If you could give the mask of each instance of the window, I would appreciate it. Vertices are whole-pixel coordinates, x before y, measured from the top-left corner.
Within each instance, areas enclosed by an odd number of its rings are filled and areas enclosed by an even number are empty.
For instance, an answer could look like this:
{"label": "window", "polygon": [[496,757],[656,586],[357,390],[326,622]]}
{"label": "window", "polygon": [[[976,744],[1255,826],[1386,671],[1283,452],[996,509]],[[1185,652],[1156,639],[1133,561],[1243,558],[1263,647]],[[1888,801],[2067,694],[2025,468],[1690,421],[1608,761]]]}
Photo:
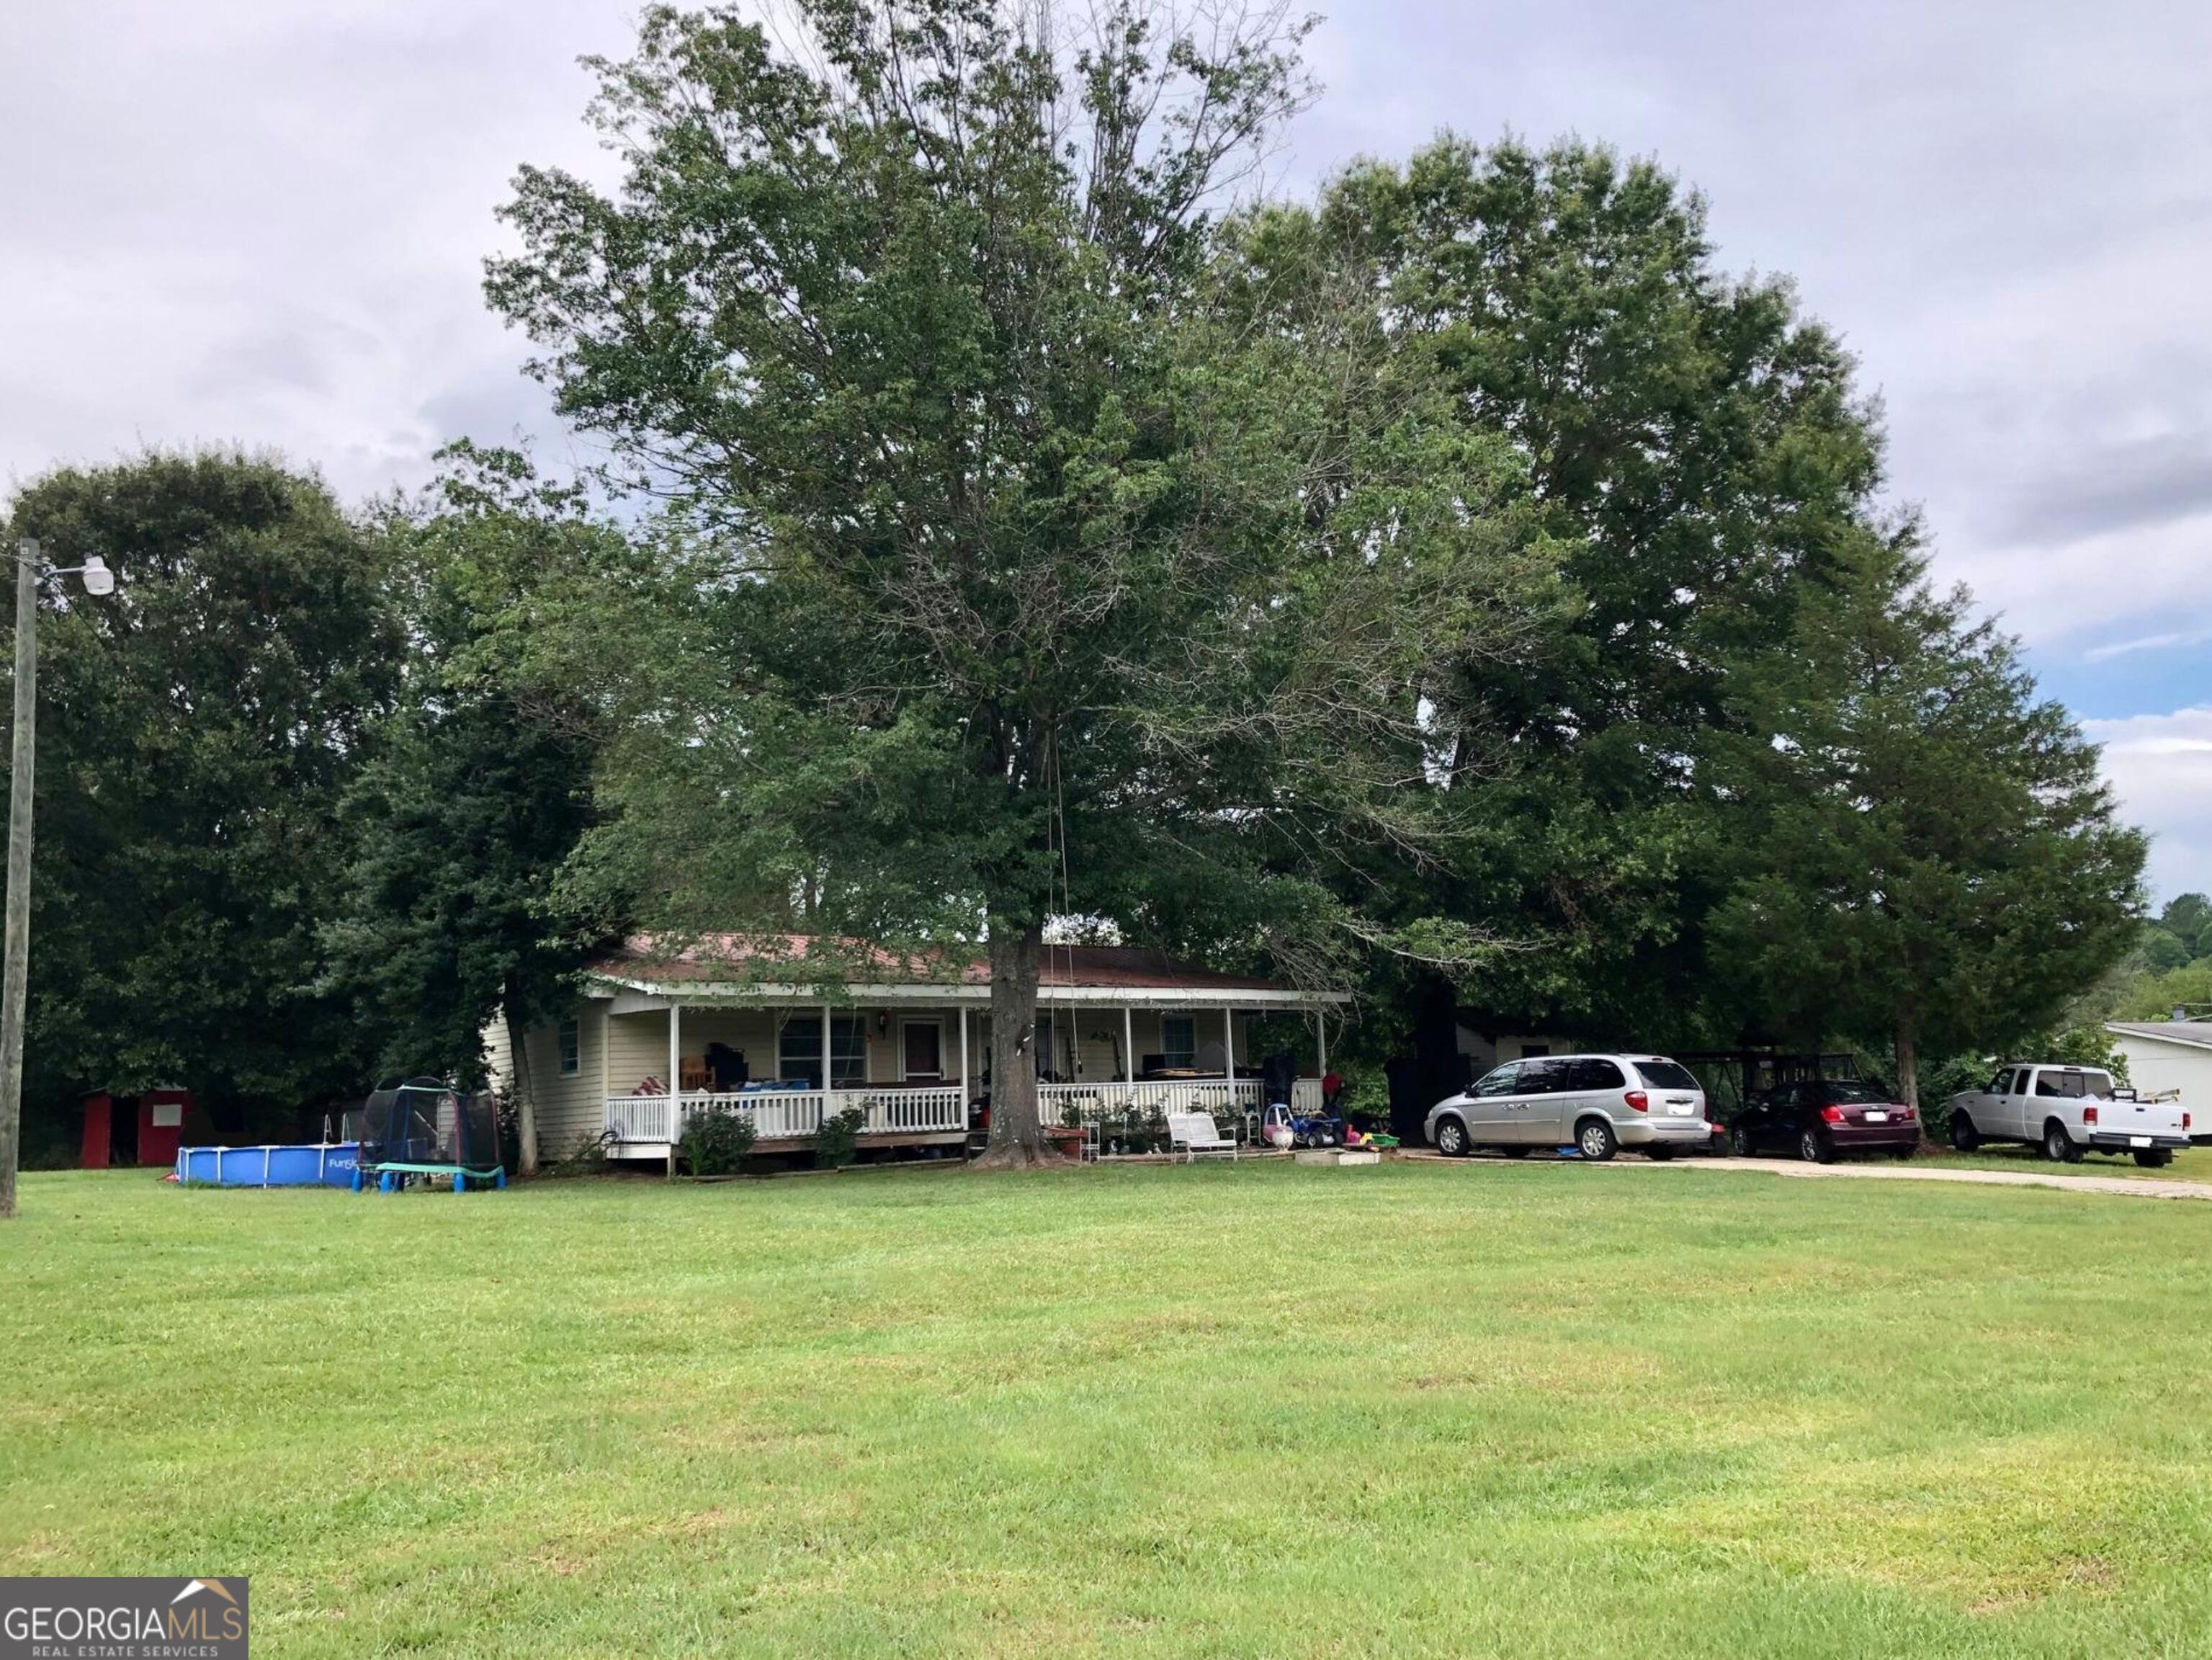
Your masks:
{"label": "window", "polygon": [[556,1044],[558,1054],[558,1070],[562,1076],[577,1075],[580,1069],[580,1031],[579,1019],[571,1018],[559,1021],[556,1025]]}
{"label": "window", "polygon": [[1824,1099],[1826,1103],[1856,1104],[1881,1104],[1887,1101],[1888,1096],[1870,1084],[1856,1081],[1829,1080],[1821,1085]]}
{"label": "window", "polygon": [[1506,1097],[1514,1094],[1521,1062],[1509,1062],[1486,1074],[1476,1086],[1474,1092],[1478,1097],[1486,1098]]}
{"label": "window", "polygon": [[1549,1044],[1523,1044],[1522,1049],[1523,1058],[1538,1058],[1550,1056],[1551,1049]]}
{"label": "window", "polygon": [[1161,1052],[1164,1066],[1167,1069],[1188,1069],[1194,1067],[1197,1045],[1195,1017],[1188,1013],[1163,1013],[1160,1017],[1160,1035]]}
{"label": "window", "polygon": [[1553,1059],[1524,1059],[1521,1065],[1519,1081],[1514,1093],[1519,1096],[1531,1096],[1567,1092],[1571,1087],[1571,1062]]}
{"label": "window", "polygon": [[[821,1018],[817,1017],[793,1017],[785,1020],[778,1037],[778,1077],[791,1079],[804,1079],[809,1088],[821,1088]],[[831,1087],[857,1087],[866,1083],[867,1041],[865,1018],[856,1017],[833,1017],[831,1023]]]}
{"label": "window", "polygon": [[1635,1061],[1636,1068],[1646,1086],[1655,1089],[1673,1090],[1697,1089],[1700,1087],[1695,1076],[1677,1062],[1656,1057]]}
{"label": "window", "polygon": [[2062,1073],[2046,1069],[2037,1073],[2036,1092],[2039,1096],[2072,1098],[2089,1098],[2102,1100],[2112,1099],[2112,1085],[2109,1074],[2100,1072],[2069,1069]]}
{"label": "window", "polygon": [[1570,1087],[1577,1092],[1625,1089],[1626,1081],[1619,1067],[1613,1061],[1602,1058],[1586,1058],[1566,1063],[1571,1068]]}

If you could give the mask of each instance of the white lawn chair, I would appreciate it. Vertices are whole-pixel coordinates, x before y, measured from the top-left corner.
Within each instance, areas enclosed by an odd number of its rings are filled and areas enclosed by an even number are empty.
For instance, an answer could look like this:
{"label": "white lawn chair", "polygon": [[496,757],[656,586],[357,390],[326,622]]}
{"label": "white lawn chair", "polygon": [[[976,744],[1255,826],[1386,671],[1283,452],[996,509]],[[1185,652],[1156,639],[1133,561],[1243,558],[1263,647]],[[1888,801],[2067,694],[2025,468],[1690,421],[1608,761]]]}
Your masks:
{"label": "white lawn chair", "polygon": [[1235,1160],[1239,1152],[1235,1140],[1223,1135],[1211,1114],[1201,1111],[1172,1112],[1165,1115],[1172,1151],[1183,1153],[1186,1162],[1193,1162],[1200,1154],[1225,1153]]}

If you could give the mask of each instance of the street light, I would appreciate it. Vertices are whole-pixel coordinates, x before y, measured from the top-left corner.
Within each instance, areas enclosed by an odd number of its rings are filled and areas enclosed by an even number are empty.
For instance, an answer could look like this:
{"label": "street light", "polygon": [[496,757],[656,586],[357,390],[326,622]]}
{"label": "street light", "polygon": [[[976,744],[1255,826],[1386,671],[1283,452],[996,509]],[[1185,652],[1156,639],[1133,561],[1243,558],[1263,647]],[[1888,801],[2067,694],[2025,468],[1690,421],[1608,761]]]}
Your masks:
{"label": "street light", "polygon": [[33,791],[37,606],[39,583],[46,576],[77,575],[88,594],[100,598],[114,593],[117,578],[101,556],[90,554],[80,566],[54,570],[43,567],[39,543],[25,538],[16,550],[16,611],[14,714],[5,906],[4,972],[0,974],[0,1219],[13,1218],[15,1210],[27,969]]}

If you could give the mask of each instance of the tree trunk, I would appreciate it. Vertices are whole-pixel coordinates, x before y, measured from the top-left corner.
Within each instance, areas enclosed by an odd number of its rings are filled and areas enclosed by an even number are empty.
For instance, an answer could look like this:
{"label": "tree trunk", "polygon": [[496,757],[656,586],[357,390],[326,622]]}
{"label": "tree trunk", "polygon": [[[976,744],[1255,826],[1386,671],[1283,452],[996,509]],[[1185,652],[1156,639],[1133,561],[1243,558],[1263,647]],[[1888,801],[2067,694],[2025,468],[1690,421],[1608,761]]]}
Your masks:
{"label": "tree trunk", "polygon": [[1038,1112],[1034,1047],[1042,939],[1040,925],[1009,926],[993,917],[988,956],[991,980],[991,1081],[989,1143],[978,1165],[992,1168],[1025,1168],[1060,1159],[1059,1152],[1045,1137]]}
{"label": "tree trunk", "polygon": [[1913,1109],[1917,1116],[1919,1106],[1915,1037],[1910,1019],[1900,1017],[1896,1025],[1895,1049],[1898,1098],[1902,1104]]}
{"label": "tree trunk", "polygon": [[539,1154],[534,1099],[528,1073],[526,1035],[510,1007],[501,1010],[506,1024],[510,1051],[510,1087],[515,1091],[520,1174],[525,1177],[534,1176],[538,1171]]}

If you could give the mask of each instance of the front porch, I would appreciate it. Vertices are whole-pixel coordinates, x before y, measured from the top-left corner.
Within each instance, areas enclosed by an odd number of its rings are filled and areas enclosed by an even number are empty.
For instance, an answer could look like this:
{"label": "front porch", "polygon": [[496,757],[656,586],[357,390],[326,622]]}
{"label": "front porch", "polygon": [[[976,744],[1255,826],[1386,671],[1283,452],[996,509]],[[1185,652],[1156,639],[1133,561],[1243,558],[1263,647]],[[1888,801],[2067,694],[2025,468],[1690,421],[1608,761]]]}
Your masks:
{"label": "front porch", "polygon": [[[851,1006],[803,1003],[793,996],[705,1000],[631,984],[605,1006],[602,1123],[610,1155],[621,1159],[667,1159],[691,1120],[710,1110],[743,1114],[754,1124],[757,1151],[769,1154],[807,1150],[828,1118],[851,1109],[860,1113],[863,1145],[879,1148],[963,1146],[989,1091],[988,988],[961,988],[949,1002],[877,992],[878,1000]],[[1243,993],[1244,1006],[1194,1010],[1186,1000],[1154,993],[1148,1006],[1128,994],[1111,1004],[1042,994],[1033,1055],[1038,1072],[1039,1117],[1048,1128],[1084,1130],[1086,1154],[1107,1152],[1145,1126],[1161,1128],[1169,1112],[1206,1111],[1238,1139],[1255,1139],[1266,1101],[1247,1026],[1258,1014],[1295,1014],[1310,1038],[1311,1073],[1292,1085],[1293,1106],[1317,1110],[1327,1061],[1327,1011],[1286,998]]]}

